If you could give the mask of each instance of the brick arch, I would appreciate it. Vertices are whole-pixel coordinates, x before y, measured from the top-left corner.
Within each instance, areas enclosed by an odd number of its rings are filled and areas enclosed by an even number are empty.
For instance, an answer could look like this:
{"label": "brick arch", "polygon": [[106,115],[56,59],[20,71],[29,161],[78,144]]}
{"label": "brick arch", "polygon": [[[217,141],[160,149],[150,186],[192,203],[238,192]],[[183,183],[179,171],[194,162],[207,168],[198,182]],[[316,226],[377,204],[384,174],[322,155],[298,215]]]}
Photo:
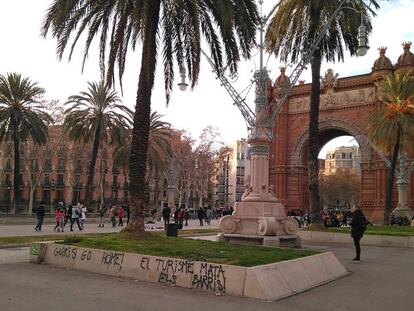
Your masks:
{"label": "brick arch", "polygon": [[[367,132],[366,126],[369,116],[380,107],[376,85],[370,73],[356,76],[336,79],[336,75],[329,71],[323,80],[321,87],[319,113],[320,147],[333,138],[344,135],[351,135],[356,139],[360,147],[361,155],[361,181],[360,204],[370,219],[382,220],[385,199],[388,169],[381,157],[371,148],[366,136]],[[273,132],[275,133],[271,148],[271,152],[269,164],[269,184],[274,185],[275,193],[280,202],[284,204],[287,209],[307,209],[309,205],[307,157],[307,146],[309,139],[308,133],[311,85],[302,83],[293,87],[291,93],[282,107],[274,124]],[[409,191],[408,193],[409,207],[414,210],[414,171],[410,177]],[[398,197],[397,188],[395,184],[394,200],[393,205],[397,205]],[[279,96],[280,89],[276,88],[272,90],[273,97]]]}
{"label": "brick arch", "polygon": [[[361,161],[366,162],[371,160],[371,149],[368,140],[364,131],[349,120],[334,118],[327,118],[319,122],[319,129],[322,139],[320,142],[320,148],[330,140],[336,137],[347,135],[355,137],[359,145],[361,153]],[[306,128],[299,137],[294,146],[292,153],[290,157],[290,161],[293,166],[307,166],[303,163],[304,155],[309,139],[309,134]],[[332,131],[339,134],[328,135],[327,138],[323,139],[323,134],[328,131]]]}

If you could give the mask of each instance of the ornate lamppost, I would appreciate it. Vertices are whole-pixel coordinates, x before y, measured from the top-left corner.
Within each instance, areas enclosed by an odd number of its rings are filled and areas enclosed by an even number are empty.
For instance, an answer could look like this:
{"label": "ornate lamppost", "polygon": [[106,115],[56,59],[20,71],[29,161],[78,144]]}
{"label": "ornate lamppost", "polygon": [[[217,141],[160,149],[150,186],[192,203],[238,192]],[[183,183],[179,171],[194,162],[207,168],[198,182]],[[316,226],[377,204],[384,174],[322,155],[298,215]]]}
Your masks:
{"label": "ornate lamppost", "polygon": [[[296,220],[287,216],[283,204],[278,201],[271,186],[269,188],[269,159],[270,145],[273,139],[272,127],[280,110],[303,71],[310,62],[314,54],[332,23],[342,16],[342,9],[350,9],[360,13],[352,5],[356,3],[364,4],[362,0],[342,0],[317,36],[310,42],[308,50],[302,52],[302,58],[292,71],[287,83],[280,91],[280,98],[275,98],[277,104],[269,116],[268,97],[266,93],[267,82],[269,78],[268,71],[263,62],[264,50],[264,29],[270,17],[277,8],[281,2],[275,5],[270,14],[261,18],[259,27],[260,41],[259,46],[260,66],[254,75],[256,87],[255,109],[254,113],[224,75],[224,69],[216,69],[213,62],[203,50],[202,52],[207,59],[221,83],[225,88],[242,114],[250,131],[248,142],[250,147],[251,165],[251,180],[245,191],[240,202],[235,203],[233,215],[224,216],[220,221],[221,237],[227,240],[253,239],[257,239],[257,236],[262,237],[262,243],[266,245],[278,246],[280,242],[280,236],[293,235],[298,231],[298,225]],[[364,56],[368,50],[366,29],[362,20],[358,32],[358,46],[357,55]],[[182,80],[179,86],[181,87],[186,80]],[[263,5],[263,0],[258,2]],[[298,239],[295,244],[299,244]]]}

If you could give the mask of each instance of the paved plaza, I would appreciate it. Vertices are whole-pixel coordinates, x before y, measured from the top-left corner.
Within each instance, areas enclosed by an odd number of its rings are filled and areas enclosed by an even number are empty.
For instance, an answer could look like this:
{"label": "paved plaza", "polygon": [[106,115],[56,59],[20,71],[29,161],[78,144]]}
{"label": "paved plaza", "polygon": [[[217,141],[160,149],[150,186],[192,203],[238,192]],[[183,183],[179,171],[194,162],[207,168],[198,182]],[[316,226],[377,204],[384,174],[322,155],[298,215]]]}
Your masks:
{"label": "paved plaza", "polygon": [[354,247],[350,244],[332,244],[313,243],[304,245],[304,248],[322,251],[332,251],[351,273],[349,276],[289,298],[270,303],[251,299],[226,296],[216,296],[210,293],[171,287],[84,272],[28,263],[28,248],[0,249],[0,296],[0,311],[19,310],[39,311],[56,309],[56,305],[63,310],[136,310],[148,311],[225,310],[250,311],[254,310],[331,311],[360,311],[380,310],[406,311],[411,310],[414,303],[414,297],[411,293],[414,283],[414,270],[412,266],[414,259],[414,249],[367,247],[363,247],[362,261],[357,264],[351,262]]}
{"label": "paved plaza", "polygon": [[[59,234],[58,232],[54,232],[53,227],[54,229],[55,224],[43,224],[41,233],[34,230],[35,222],[32,224],[20,224],[0,225],[0,237],[17,236],[35,236],[55,234]],[[125,221],[123,227],[118,227],[113,228],[109,223],[105,224],[104,228],[99,228],[95,219],[92,224],[90,221],[85,224],[85,228],[81,233],[103,233],[118,232],[127,226]],[[219,227],[218,226],[218,220],[212,220],[211,225],[199,226],[199,220],[189,220],[188,226],[184,226],[183,229],[215,228]],[[155,230],[163,230],[164,224],[162,221],[157,221],[154,223],[145,223],[146,228],[150,231]],[[74,231],[70,233],[70,226],[68,223],[65,228],[64,234],[78,234],[79,232],[75,223],[74,227]]]}

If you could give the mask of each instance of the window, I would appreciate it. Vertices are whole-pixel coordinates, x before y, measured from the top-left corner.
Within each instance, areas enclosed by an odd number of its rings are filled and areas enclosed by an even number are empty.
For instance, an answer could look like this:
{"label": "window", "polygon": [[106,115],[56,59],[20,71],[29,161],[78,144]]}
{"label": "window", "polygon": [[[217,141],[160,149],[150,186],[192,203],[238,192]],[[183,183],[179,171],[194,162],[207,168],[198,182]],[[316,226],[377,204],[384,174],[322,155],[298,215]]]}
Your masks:
{"label": "window", "polygon": [[35,171],[34,172],[38,170],[38,160],[34,158],[33,160],[32,158],[31,165],[31,171]]}
{"label": "window", "polygon": [[62,174],[58,174],[57,177],[57,184],[59,185],[63,185],[64,183],[64,175]]}
{"label": "window", "polygon": [[23,186],[23,174],[20,173],[19,176],[19,186]]}
{"label": "window", "polygon": [[113,175],[113,185],[116,186],[117,186],[118,182],[118,176],[117,175]]}
{"label": "window", "polygon": [[58,170],[64,170],[64,160],[61,158],[59,158],[58,161]]}
{"label": "window", "polygon": [[113,190],[112,193],[112,199],[117,201],[118,199],[118,191],[117,190]]}
{"label": "window", "polygon": [[44,177],[44,185],[49,185],[50,183],[50,181],[49,174],[45,174]]}
{"label": "window", "polygon": [[45,162],[45,171],[46,171],[50,172],[52,167],[51,166],[51,159],[46,159]]}
{"label": "window", "polygon": [[79,184],[80,182],[80,175],[75,175],[75,184]]}
{"label": "window", "polygon": [[11,170],[12,169],[11,164],[11,159],[7,159],[6,164],[5,170],[6,169],[7,170]]}
{"label": "window", "polygon": [[82,163],[80,159],[78,160],[77,161],[75,169],[76,172],[81,172],[82,168]]}
{"label": "window", "polygon": [[58,202],[63,202],[64,200],[64,191],[62,190],[57,190],[56,193],[56,198]]}

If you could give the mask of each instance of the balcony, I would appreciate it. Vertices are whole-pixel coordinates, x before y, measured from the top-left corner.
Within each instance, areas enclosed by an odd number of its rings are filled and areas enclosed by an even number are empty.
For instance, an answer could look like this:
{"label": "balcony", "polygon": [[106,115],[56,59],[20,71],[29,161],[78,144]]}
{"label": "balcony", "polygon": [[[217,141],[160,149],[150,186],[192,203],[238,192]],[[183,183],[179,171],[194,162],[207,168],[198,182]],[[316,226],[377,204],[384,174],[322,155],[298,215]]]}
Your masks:
{"label": "balcony", "polygon": [[116,182],[112,184],[112,189],[119,189],[120,188],[120,184]]}
{"label": "balcony", "polygon": [[42,187],[47,189],[51,188],[51,184],[50,181],[45,181],[42,183]]}

